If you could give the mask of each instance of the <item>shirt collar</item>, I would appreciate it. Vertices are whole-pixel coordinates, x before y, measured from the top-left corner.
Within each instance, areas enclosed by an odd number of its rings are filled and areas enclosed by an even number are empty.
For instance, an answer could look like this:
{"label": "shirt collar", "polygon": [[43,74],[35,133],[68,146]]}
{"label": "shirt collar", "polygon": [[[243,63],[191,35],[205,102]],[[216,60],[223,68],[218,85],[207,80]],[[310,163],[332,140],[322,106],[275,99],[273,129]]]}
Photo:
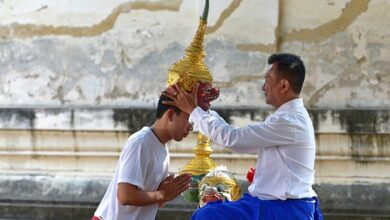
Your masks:
{"label": "shirt collar", "polygon": [[278,108],[276,112],[285,111],[289,111],[295,108],[299,107],[303,107],[303,99],[301,98],[295,98],[297,99],[293,99],[285,103]]}

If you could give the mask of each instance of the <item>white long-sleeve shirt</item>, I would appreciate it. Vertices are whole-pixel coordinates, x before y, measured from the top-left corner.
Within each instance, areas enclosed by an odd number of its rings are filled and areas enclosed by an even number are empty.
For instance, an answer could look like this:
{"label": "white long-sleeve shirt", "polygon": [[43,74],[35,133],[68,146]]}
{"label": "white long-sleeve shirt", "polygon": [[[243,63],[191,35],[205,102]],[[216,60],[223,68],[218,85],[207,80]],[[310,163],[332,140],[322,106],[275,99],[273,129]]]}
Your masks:
{"label": "white long-sleeve shirt", "polygon": [[236,128],[226,123],[222,118],[204,111],[199,107],[195,108],[190,116],[189,121],[195,125],[201,133],[207,136],[214,142],[238,152],[245,153],[257,153],[258,157],[256,167],[256,171],[253,183],[249,186],[248,190],[251,195],[266,200],[296,198],[305,198],[317,196],[312,187],[314,181],[315,139],[313,125],[308,113],[303,104],[302,99],[295,99],[281,105],[275,113],[269,116],[264,122],[260,122],[250,125],[244,127]]}

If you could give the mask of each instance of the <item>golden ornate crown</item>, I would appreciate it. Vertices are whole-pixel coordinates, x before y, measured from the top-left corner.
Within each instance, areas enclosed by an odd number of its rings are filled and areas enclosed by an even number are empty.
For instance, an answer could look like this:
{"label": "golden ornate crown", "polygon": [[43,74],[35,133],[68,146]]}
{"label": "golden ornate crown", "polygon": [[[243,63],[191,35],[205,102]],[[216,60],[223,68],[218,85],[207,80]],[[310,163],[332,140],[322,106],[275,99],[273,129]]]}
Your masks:
{"label": "golden ornate crown", "polygon": [[205,31],[207,25],[207,21],[209,6],[209,2],[210,1],[206,0],[204,11],[199,23],[198,29],[194,38],[190,46],[185,49],[186,56],[171,66],[168,71],[168,75],[167,86],[171,86],[177,83],[180,83],[183,89],[188,92],[191,92],[196,82],[200,82],[202,83],[207,82],[212,83],[213,79],[209,70],[203,60],[206,55],[203,44]]}
{"label": "golden ornate crown", "polygon": [[209,173],[205,176],[203,177],[199,183],[199,187],[200,187],[204,184],[206,184],[210,186],[215,186],[218,184],[223,184],[229,187],[230,187],[231,198],[233,201],[238,200],[241,196],[241,189],[237,181],[231,173],[225,168],[226,170],[225,175],[217,176],[215,176],[219,174],[218,173],[217,169],[221,167],[216,167],[218,168],[214,170]]}

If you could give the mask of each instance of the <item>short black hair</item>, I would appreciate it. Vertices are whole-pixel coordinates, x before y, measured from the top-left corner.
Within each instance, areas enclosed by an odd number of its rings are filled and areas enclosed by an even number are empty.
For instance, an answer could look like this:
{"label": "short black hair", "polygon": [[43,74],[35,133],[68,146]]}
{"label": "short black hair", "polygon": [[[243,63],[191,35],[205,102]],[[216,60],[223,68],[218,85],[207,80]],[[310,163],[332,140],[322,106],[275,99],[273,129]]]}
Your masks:
{"label": "short black hair", "polygon": [[268,64],[278,63],[277,64],[277,69],[279,74],[287,79],[292,87],[293,91],[297,94],[300,94],[301,90],[302,90],[303,84],[305,77],[305,67],[303,62],[300,58],[299,56],[293,54],[287,53],[275,53],[277,54],[272,54],[268,59]]}
{"label": "short black hair", "polygon": [[158,102],[156,113],[156,119],[160,119],[165,112],[169,109],[173,109],[177,115],[179,115],[181,111],[180,109],[175,106],[167,105],[162,103],[162,101],[171,101],[173,100],[163,95],[161,95]]}

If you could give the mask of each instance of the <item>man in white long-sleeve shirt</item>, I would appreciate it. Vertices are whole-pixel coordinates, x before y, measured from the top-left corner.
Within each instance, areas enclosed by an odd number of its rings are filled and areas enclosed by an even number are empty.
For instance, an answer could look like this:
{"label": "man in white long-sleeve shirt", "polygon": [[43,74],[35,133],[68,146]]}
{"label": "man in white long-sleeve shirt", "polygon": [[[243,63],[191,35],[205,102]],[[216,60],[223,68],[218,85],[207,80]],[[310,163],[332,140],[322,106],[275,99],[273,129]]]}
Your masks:
{"label": "man in white long-sleeve shirt", "polygon": [[238,152],[249,153],[256,153],[258,157],[255,176],[253,182],[248,189],[249,193],[237,202],[211,203],[197,210],[193,215],[192,219],[265,219],[269,220],[276,219],[322,219],[317,196],[312,187],[314,180],[314,172],[315,152],[316,148],[313,125],[308,113],[299,97],[305,77],[305,68],[301,59],[294,54],[272,54],[268,60],[269,68],[265,75],[265,82],[262,88],[266,99],[266,103],[271,105],[277,110],[263,122],[236,128],[228,124],[219,117],[204,111],[197,106],[195,97],[196,89],[190,94],[185,92],[177,85],[164,93],[173,100],[164,103],[176,106],[190,114],[189,121],[195,125],[201,133],[209,137],[215,142]]}

